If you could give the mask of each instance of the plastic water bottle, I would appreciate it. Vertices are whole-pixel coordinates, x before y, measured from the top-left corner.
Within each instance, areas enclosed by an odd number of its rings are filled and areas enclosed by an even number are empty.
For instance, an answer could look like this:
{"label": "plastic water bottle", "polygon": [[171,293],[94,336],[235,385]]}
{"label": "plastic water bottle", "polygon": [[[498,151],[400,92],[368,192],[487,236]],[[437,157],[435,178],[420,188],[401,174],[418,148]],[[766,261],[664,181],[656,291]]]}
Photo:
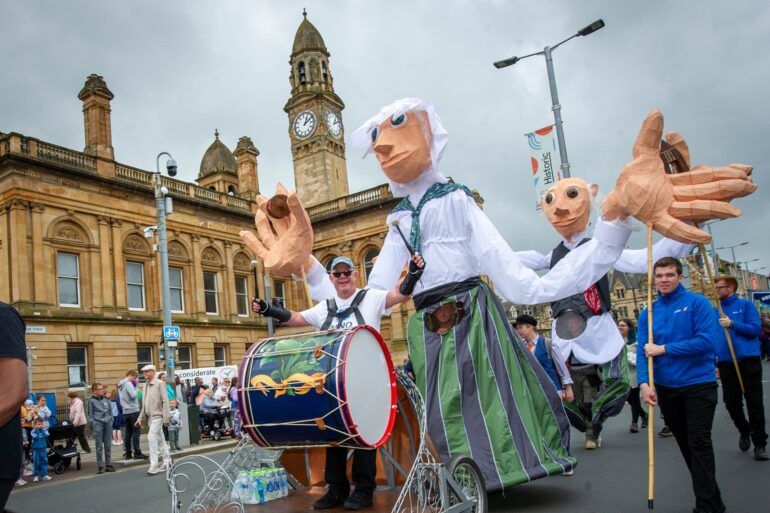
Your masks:
{"label": "plastic water bottle", "polygon": [[264,503],[269,500],[267,496],[264,475],[262,471],[255,471],[255,486],[254,493],[258,503]]}
{"label": "plastic water bottle", "polygon": [[274,473],[268,468],[265,472],[265,476],[267,483],[267,488],[266,497],[268,497],[268,500],[274,500],[279,498],[276,492],[275,482],[275,478]]}
{"label": "plastic water bottle", "polygon": [[235,482],[235,490],[242,503],[246,504],[250,504],[253,499],[253,494],[251,484],[250,476],[248,472],[244,470],[238,472]]}
{"label": "plastic water bottle", "polygon": [[278,473],[280,480],[280,485],[282,494],[282,498],[288,496],[288,475],[285,469],[280,468]]}

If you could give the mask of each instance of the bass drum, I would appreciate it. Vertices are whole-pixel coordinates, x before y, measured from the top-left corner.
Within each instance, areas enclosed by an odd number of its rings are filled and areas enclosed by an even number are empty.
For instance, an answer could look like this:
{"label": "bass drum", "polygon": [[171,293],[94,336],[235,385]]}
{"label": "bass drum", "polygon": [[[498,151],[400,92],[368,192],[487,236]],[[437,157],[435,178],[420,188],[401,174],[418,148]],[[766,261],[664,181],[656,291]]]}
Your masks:
{"label": "bass drum", "polygon": [[337,330],[264,339],[251,347],[242,361],[239,371],[239,404],[244,430],[259,445],[266,448],[332,446],[371,449],[384,445],[390,436],[396,414],[396,382],[390,355],[379,333],[371,327],[364,325],[346,330]]}
{"label": "bass drum", "polygon": [[[379,448],[380,454],[377,460],[377,484],[387,486],[393,484],[397,486],[403,485],[405,481],[404,477],[383,452],[388,452],[407,475],[412,468],[420,442],[419,420],[411,403],[402,385],[397,383],[397,412],[390,438],[387,443]],[[289,473],[297,479],[303,486],[324,486],[325,449],[319,448],[306,448],[304,449],[293,449],[284,451],[280,460]],[[348,463],[348,475],[350,475],[352,463],[352,458]]]}

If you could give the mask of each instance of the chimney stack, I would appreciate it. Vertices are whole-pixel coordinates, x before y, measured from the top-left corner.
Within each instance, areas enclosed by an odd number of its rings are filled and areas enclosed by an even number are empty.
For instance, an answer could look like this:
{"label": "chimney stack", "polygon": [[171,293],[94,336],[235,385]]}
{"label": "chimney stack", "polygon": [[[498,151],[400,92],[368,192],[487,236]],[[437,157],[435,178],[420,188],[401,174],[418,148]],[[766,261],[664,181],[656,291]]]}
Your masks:
{"label": "chimney stack", "polygon": [[233,153],[236,158],[236,166],[239,183],[238,196],[249,201],[255,201],[259,192],[257,155],[259,155],[259,151],[254,145],[252,141],[249,137],[245,136],[239,139],[236,149]]}
{"label": "chimney stack", "polygon": [[110,102],[114,97],[113,93],[109,90],[102,76],[91,74],[86,80],[85,85],[77,96],[83,103],[85,138],[85,153],[108,160],[114,160],[114,151],[111,138]]}

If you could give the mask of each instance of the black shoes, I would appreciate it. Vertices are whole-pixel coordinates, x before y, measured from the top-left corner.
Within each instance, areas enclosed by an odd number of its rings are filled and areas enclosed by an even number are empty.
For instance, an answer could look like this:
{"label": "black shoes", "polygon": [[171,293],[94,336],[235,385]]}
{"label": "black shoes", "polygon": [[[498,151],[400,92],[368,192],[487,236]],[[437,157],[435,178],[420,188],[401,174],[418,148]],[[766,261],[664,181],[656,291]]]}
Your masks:
{"label": "black shoes", "polygon": [[97,474],[103,474],[105,470],[104,469],[103,467],[98,467],[97,472]]}
{"label": "black shoes", "polygon": [[642,429],[646,429],[648,426],[648,418],[643,416],[641,425]]}
{"label": "black shoes", "polygon": [[758,461],[768,461],[768,456],[765,447],[755,447],[754,452],[754,459]]}
{"label": "black shoes", "polygon": [[664,426],[658,433],[658,437],[663,438],[671,437],[674,435],[671,431],[668,426]]}
{"label": "black shoes", "polygon": [[345,493],[338,489],[330,487],[326,494],[316,501],[313,505],[313,509],[319,510],[322,509],[327,509],[337,507],[346,503],[346,499],[348,498],[349,492]]}
{"label": "black shoes", "polygon": [[344,503],[344,507],[349,510],[358,510],[363,509],[369,507],[373,505],[373,500],[372,493],[361,490],[356,489],[352,495]]}
{"label": "black shoes", "polygon": [[108,472],[115,472],[115,468],[111,465],[106,465],[105,467],[105,471]]}
{"label": "black shoes", "polygon": [[133,460],[144,460],[148,459],[148,456],[142,453],[140,453],[134,455]]}
{"label": "black shoes", "polygon": [[751,446],[751,441],[749,435],[745,435],[741,434],[739,440],[739,449],[743,452],[745,452],[749,450]]}
{"label": "black shoes", "polygon": [[640,431],[636,422],[632,422],[630,426],[629,431],[632,433],[637,433]]}

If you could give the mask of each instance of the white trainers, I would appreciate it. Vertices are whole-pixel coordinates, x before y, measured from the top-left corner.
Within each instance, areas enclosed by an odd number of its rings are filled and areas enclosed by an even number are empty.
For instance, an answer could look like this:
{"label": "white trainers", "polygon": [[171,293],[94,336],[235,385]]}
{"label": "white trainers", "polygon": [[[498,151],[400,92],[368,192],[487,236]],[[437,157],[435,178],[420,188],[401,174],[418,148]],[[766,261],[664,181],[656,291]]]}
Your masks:
{"label": "white trainers", "polygon": [[33,479],[33,482],[37,482],[39,481],[39,477],[37,476],[36,475]]}
{"label": "white trainers", "polygon": [[50,476],[47,475],[42,478],[44,481],[48,481],[52,479]]}
{"label": "white trainers", "polygon": [[562,475],[563,476],[569,477],[574,475],[574,471],[572,470],[568,470],[570,471],[563,472]]}
{"label": "white trainers", "polygon": [[26,485],[27,483],[26,481],[20,478],[15,482],[15,486],[21,487],[22,486]]}
{"label": "white trainers", "polygon": [[150,467],[147,472],[148,475],[156,475],[162,471],[159,468],[155,467]]}

